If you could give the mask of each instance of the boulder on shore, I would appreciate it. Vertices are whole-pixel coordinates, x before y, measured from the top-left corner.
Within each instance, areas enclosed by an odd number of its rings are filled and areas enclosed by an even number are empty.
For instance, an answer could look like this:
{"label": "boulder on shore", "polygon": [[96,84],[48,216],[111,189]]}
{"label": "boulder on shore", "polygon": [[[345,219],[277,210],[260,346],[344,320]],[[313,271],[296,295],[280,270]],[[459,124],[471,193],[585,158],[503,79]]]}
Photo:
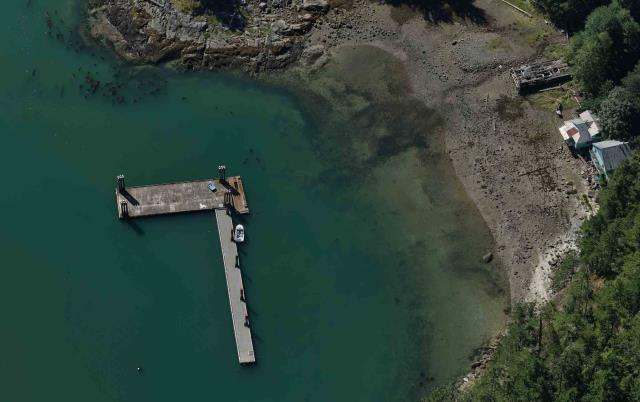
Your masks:
{"label": "boulder on shore", "polygon": [[328,1],[326,0],[303,0],[301,8],[305,10],[312,11],[322,11],[327,9],[328,7]]}

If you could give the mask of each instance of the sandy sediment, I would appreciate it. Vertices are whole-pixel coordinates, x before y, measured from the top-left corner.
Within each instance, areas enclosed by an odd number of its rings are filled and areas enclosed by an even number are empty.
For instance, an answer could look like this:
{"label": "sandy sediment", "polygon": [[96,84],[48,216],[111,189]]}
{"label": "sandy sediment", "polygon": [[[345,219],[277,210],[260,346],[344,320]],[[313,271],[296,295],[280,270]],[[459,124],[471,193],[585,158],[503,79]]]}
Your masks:
{"label": "sandy sediment", "polygon": [[472,9],[433,16],[428,10],[412,10],[406,7],[396,8],[369,2],[357,3],[347,10],[331,10],[326,18],[332,22],[320,24],[311,33],[306,46],[323,49],[322,55],[302,62],[320,68],[335,50],[346,46],[373,45],[388,51],[403,62],[410,78],[413,95],[445,118],[445,126],[441,131],[452,166],[492,232],[495,242],[494,252],[507,271],[512,301],[544,301],[550,297],[549,274],[562,253],[574,246],[579,225],[591,211],[584,201],[591,185],[588,180],[590,167],[582,160],[570,155],[557,131],[560,121],[552,110],[546,110],[518,95],[509,75],[509,68],[540,57],[541,50],[548,44],[564,40],[562,36],[541,20],[527,18],[501,3],[488,0],[477,0]]}

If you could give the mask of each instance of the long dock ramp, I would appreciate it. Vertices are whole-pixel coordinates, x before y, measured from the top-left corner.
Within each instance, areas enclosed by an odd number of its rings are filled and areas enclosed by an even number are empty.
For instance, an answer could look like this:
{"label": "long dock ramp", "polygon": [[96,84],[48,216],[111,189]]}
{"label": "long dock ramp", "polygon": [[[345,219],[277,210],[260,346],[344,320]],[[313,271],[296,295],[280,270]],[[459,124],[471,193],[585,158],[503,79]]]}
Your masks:
{"label": "long dock ramp", "polygon": [[164,184],[126,187],[123,174],[117,177],[116,204],[119,219],[129,219],[150,216],[214,210],[218,229],[230,306],[239,364],[250,364],[256,361],[252,340],[252,336],[241,271],[237,244],[233,240],[233,223],[232,214],[248,214],[249,210],[242,180],[239,176],[226,177],[226,168],[222,165],[218,168],[219,178],[213,179],[168,183]]}
{"label": "long dock ramp", "polygon": [[239,257],[236,244],[232,239],[233,224],[231,216],[225,210],[217,210],[215,211],[223,259],[233,326],[239,362],[243,364],[255,362],[255,358],[253,346],[247,306],[245,297],[241,270],[239,264]]}

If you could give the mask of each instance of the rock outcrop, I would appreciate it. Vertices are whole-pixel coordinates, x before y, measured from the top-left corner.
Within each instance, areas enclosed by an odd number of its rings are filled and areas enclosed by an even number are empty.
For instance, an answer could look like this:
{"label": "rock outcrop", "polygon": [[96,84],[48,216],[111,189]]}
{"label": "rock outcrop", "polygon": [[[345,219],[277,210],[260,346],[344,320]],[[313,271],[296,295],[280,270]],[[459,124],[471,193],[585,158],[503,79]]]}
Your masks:
{"label": "rock outcrop", "polygon": [[90,12],[89,26],[91,35],[111,46],[117,54],[130,62],[143,64],[167,62],[175,62],[187,69],[239,68],[248,71],[259,71],[282,68],[297,60],[302,54],[302,44],[314,23],[328,8],[327,0],[273,0],[269,3],[255,0],[228,0],[224,10],[213,10],[201,6],[198,11],[188,12],[180,9],[173,0],[98,0]]}

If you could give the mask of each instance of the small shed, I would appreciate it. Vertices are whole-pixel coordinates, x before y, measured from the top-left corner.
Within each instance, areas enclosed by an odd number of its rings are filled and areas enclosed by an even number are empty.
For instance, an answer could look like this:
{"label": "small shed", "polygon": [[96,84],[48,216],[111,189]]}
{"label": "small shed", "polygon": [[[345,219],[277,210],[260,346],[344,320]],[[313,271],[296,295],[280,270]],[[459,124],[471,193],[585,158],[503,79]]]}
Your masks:
{"label": "small shed", "polygon": [[571,79],[569,67],[562,59],[551,61],[541,61],[520,66],[511,69],[511,76],[520,94],[525,94],[565,82]]}
{"label": "small shed", "polygon": [[568,146],[577,150],[589,147],[592,143],[600,140],[600,128],[598,119],[592,112],[587,110],[581,113],[578,118],[563,122],[565,124],[559,128],[560,133],[563,139]]}
{"label": "small shed", "polygon": [[622,142],[614,140],[608,140],[594,143],[591,152],[593,162],[597,170],[608,179],[608,174],[622,164],[627,159],[631,156],[632,152],[627,142]]}

